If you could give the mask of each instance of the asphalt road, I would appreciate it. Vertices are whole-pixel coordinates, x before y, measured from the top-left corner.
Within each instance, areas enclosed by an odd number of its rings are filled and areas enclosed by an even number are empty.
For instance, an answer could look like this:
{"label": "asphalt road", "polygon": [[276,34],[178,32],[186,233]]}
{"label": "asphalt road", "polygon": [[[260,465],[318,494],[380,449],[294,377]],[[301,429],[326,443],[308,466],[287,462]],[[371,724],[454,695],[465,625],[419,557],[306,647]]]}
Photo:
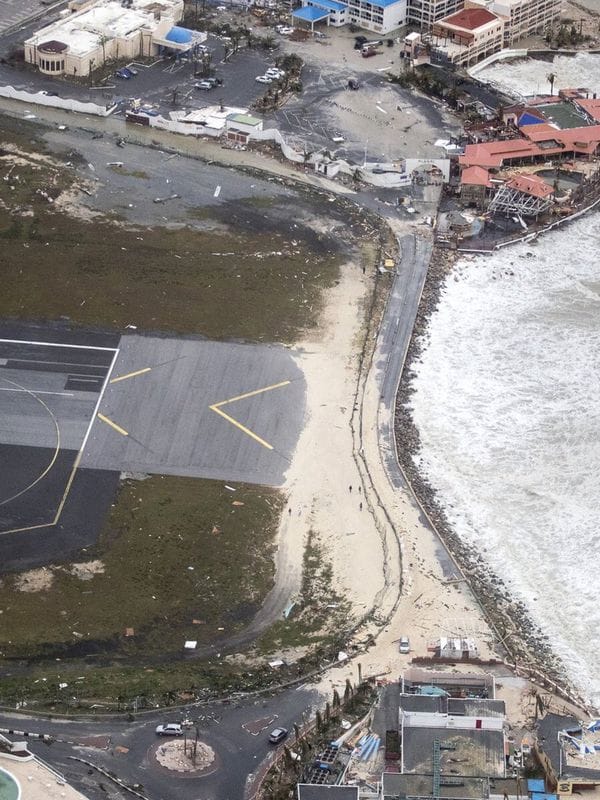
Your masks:
{"label": "asphalt road", "polygon": [[[310,716],[318,695],[310,688],[299,687],[278,695],[244,699],[228,705],[216,704],[210,706],[190,707],[184,714],[180,711],[154,713],[142,716],[133,723],[114,719],[76,722],[36,720],[17,715],[0,714],[0,731],[15,730],[47,734],[57,739],[51,746],[35,739],[27,739],[31,750],[60,772],[91,800],[107,797],[107,788],[112,798],[131,797],[98,773],[89,774],[89,767],[73,758],[83,759],[108,770],[127,784],[143,784],[142,792],[151,800],[239,800],[243,797],[247,779],[274,750],[267,740],[268,733],[274,726],[284,726],[291,731],[294,723],[300,724]],[[155,758],[156,748],[168,740],[155,735],[155,726],[160,723],[180,721],[186,716],[195,723],[190,735],[198,728],[199,739],[213,748],[217,757],[215,771],[203,777],[180,777],[158,765]],[[8,736],[18,741],[19,736]]]}

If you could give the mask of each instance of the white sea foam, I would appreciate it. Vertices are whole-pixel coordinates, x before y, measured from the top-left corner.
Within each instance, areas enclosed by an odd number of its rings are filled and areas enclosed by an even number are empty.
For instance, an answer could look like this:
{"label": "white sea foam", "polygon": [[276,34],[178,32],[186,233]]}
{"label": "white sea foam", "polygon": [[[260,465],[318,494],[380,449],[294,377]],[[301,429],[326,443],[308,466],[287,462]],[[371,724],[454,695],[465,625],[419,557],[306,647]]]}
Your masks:
{"label": "white sea foam", "polygon": [[563,229],[542,237],[537,245],[518,245],[488,257],[481,256],[457,265],[458,281],[448,278],[438,310],[432,315],[421,361],[416,366],[412,412],[422,440],[417,463],[435,488],[453,526],[464,541],[474,543],[517,596],[524,600],[541,629],[548,634],[575,683],[596,706],[600,706],[600,670],[598,666],[598,635],[600,624],[600,264],[597,254],[600,243],[600,214],[591,214]]}
{"label": "white sea foam", "polygon": [[552,61],[531,58],[497,62],[479,73],[478,78],[485,81],[490,81],[500,88],[523,97],[539,94],[549,94],[551,89],[547,77],[551,72],[556,76],[553,90],[555,95],[562,88],[586,88],[593,92],[600,93],[600,55],[582,52],[574,56],[555,55]]}

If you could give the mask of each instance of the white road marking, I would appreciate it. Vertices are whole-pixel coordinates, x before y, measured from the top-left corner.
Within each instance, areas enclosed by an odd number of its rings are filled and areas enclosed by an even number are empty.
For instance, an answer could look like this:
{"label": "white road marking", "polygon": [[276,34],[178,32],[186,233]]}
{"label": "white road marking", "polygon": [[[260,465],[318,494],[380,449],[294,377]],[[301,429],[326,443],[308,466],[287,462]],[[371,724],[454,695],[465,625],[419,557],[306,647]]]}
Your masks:
{"label": "white road marking", "polygon": [[0,339],[0,342],[33,345],[57,347],[64,347],[77,349],[106,351],[115,352],[119,352],[114,348],[91,346],[59,343],[9,339]]}
{"label": "white road marking", "polygon": [[217,198],[220,194],[221,190],[221,186],[219,185],[216,186],[214,193],[214,197]]}
{"label": "white road marking", "polygon": [[5,387],[0,387],[0,391],[11,392],[30,392],[36,395],[49,395],[64,396],[73,397],[75,393],[63,392],[59,392],[47,391],[32,389],[28,390],[24,389],[11,388]]}

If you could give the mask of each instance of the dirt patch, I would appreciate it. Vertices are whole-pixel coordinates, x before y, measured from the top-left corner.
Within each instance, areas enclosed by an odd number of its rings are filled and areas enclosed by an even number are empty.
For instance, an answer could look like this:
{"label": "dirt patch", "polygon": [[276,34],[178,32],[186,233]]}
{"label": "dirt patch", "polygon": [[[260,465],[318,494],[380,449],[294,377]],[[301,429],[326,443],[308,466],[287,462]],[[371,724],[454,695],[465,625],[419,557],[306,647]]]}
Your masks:
{"label": "dirt patch", "polygon": [[37,569],[31,570],[21,573],[15,577],[13,586],[17,591],[27,593],[35,593],[48,591],[52,586],[54,581],[55,575],[52,569],[44,567]]}

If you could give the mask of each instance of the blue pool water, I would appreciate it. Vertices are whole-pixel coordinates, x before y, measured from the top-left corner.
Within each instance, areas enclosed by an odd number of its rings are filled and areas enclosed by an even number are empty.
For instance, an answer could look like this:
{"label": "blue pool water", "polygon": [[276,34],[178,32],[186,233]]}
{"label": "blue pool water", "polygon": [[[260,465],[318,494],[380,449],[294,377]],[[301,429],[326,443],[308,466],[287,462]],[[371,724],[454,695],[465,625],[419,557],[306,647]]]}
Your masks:
{"label": "blue pool water", "polygon": [[19,800],[20,794],[20,790],[16,781],[7,773],[0,768],[0,800]]}

